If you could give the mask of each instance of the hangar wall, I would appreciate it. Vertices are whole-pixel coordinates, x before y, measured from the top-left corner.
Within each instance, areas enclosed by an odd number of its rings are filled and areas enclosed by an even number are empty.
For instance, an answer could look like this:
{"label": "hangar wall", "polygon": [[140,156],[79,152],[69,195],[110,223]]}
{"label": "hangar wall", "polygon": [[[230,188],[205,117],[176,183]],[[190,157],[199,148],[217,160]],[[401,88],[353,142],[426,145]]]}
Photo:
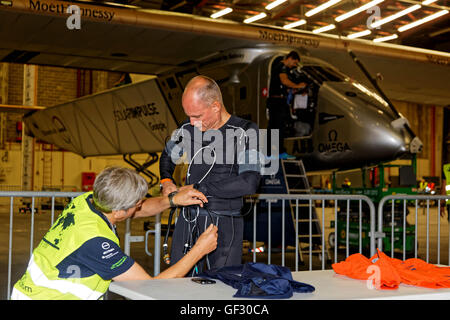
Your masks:
{"label": "hangar wall", "polygon": [[[52,150],[52,145],[35,143],[34,149],[33,170],[33,190],[37,191],[45,189],[52,189],[63,191],[81,191],[82,183],[82,172],[93,172],[98,173],[108,166],[118,165],[132,168],[122,160],[122,156],[110,156],[87,158],[83,159],[82,157],[70,152]],[[15,191],[21,190],[21,168],[20,164],[22,160],[21,148],[19,143],[8,144],[8,148],[0,151],[0,190]],[[133,159],[143,163],[147,158],[146,154],[138,155]],[[148,168],[153,172],[158,172],[158,165],[156,164]]]}
{"label": "hangar wall", "polygon": [[423,143],[423,149],[417,158],[417,164],[418,168],[417,177],[419,179],[424,176],[441,176],[442,172],[442,144],[443,138],[444,108],[439,106],[418,104],[417,103],[400,101],[393,101],[394,105],[401,114],[407,118],[413,131],[420,138]]}
{"label": "hangar wall", "polygon": [[[64,191],[81,190],[81,172],[100,172],[105,166],[114,165],[130,166],[123,161],[121,156],[83,158],[73,153],[60,150],[53,146],[35,141],[34,146],[33,169],[33,190],[40,190],[44,187],[53,186]],[[37,66],[37,85],[36,100],[38,106],[53,106],[86,95],[102,91],[111,88],[119,81],[122,74],[117,72],[83,70],[44,66]],[[408,119],[413,130],[424,143],[424,150],[418,157],[418,180],[423,176],[441,176],[443,113],[443,107],[417,104],[412,102],[392,101],[398,110]],[[21,183],[21,114],[13,113],[6,113],[5,132],[3,139],[4,143],[0,149],[0,190],[19,190]],[[0,92],[0,103],[14,105],[23,105],[23,75],[24,65],[3,62],[0,66],[0,84],[2,88]],[[145,161],[148,156],[144,154],[136,157],[137,161]],[[158,175],[158,168],[157,164],[149,169]]]}

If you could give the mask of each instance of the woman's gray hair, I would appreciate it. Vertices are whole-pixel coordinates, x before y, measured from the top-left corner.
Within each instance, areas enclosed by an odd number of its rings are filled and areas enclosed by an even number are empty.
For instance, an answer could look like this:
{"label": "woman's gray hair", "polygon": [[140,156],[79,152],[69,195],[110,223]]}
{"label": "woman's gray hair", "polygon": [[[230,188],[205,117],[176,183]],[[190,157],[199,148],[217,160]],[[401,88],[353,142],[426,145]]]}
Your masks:
{"label": "woman's gray hair", "polygon": [[135,206],[139,200],[144,198],[148,191],[148,183],[144,178],[134,171],[130,169],[121,167],[109,167],[105,169],[96,177],[93,188],[93,198],[94,204],[101,212],[109,213],[113,211],[126,210]]}

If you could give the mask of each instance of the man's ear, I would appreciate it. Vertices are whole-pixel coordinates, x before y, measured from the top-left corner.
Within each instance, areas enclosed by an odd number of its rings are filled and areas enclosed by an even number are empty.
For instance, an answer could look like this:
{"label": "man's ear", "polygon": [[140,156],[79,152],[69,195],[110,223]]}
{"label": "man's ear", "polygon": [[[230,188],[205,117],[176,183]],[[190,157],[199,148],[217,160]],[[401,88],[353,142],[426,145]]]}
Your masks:
{"label": "man's ear", "polygon": [[124,217],[127,213],[127,211],[125,210],[113,210],[112,213],[115,219],[120,219]]}
{"label": "man's ear", "polygon": [[212,109],[213,107],[213,111],[217,113],[218,112],[220,112],[221,108],[220,103],[217,101],[216,100],[213,104]]}

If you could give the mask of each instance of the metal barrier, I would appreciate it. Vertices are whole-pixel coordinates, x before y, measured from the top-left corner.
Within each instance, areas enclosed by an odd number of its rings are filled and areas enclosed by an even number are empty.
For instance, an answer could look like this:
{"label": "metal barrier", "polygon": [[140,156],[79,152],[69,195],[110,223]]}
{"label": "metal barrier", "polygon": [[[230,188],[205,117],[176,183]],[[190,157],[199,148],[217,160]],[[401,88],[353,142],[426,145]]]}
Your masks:
{"label": "metal barrier", "polygon": [[[437,264],[441,264],[441,222],[440,213],[442,200],[450,199],[450,196],[440,195],[391,195],[383,197],[378,206],[378,223],[377,244],[379,249],[382,250],[384,245],[389,245],[388,251],[390,251],[392,257],[394,257],[395,249],[401,246],[403,260],[405,260],[408,246],[411,246],[410,240],[412,235],[411,232],[414,228],[414,257],[418,258],[418,231],[419,227],[418,220],[418,212],[421,207],[420,202],[426,201],[426,205],[421,208],[426,209],[426,246],[425,259],[428,264],[430,256],[430,201],[437,201],[437,232]],[[415,225],[410,227],[407,223],[407,218],[408,204],[414,203],[415,221]],[[400,225],[395,221],[396,213],[400,207],[403,211],[400,216]],[[385,226],[384,215],[390,214],[390,228]],[[449,228],[449,245],[448,254],[449,260],[448,264],[450,265],[450,225]],[[401,240],[399,234],[401,232]]]}
{"label": "metal barrier", "polygon": [[8,258],[8,268],[7,291],[7,299],[10,300],[11,288],[11,274],[12,254],[13,234],[14,198],[31,198],[31,203],[30,212],[31,216],[30,235],[30,258],[34,247],[34,229],[36,205],[35,202],[36,198],[51,198],[51,222],[49,227],[53,224],[54,220],[55,208],[55,198],[71,198],[71,199],[83,193],[75,192],[49,192],[17,191],[0,191],[0,198],[10,198],[9,219],[9,235]]}
{"label": "metal barrier", "polygon": [[[148,249],[148,238],[150,234],[155,234],[154,243],[154,275],[159,274],[160,270],[160,261],[158,260],[160,256],[161,236],[160,223],[155,223],[155,229],[146,231],[144,236],[135,236],[131,235],[131,219],[127,219],[125,222],[124,248],[124,253],[130,256],[131,250],[131,243],[144,242],[144,251],[148,256],[152,256],[152,253]],[[155,220],[160,222],[161,216],[159,213],[158,215],[154,216]]]}
{"label": "metal barrier", "polygon": [[[429,262],[430,214],[430,201],[438,201],[438,213],[440,209],[440,200],[450,199],[450,196],[417,196],[397,195],[384,197],[380,202],[378,208],[378,228],[376,228],[376,212],[375,206],[368,196],[360,195],[312,195],[260,194],[245,198],[252,205],[253,213],[253,261],[256,262],[257,224],[258,215],[257,208],[257,203],[267,202],[267,215],[268,219],[267,228],[268,239],[267,264],[272,263],[272,238],[271,221],[273,213],[272,206],[281,200],[281,227],[282,231],[281,258],[281,265],[285,265],[286,250],[285,246],[286,230],[286,219],[285,205],[286,201],[292,206],[286,206],[290,208],[292,219],[295,223],[295,271],[299,270],[299,210],[301,202],[306,203],[309,213],[309,232],[308,236],[309,248],[309,270],[312,270],[312,246],[313,240],[312,228],[313,208],[321,212],[322,222],[321,227],[322,243],[321,247],[322,269],[325,269],[325,257],[327,253],[325,247],[325,209],[327,201],[334,201],[334,230],[336,238],[334,248],[334,263],[338,262],[338,207],[343,210],[339,214],[345,216],[345,258],[350,255],[350,215],[358,217],[352,219],[358,221],[357,226],[358,252],[362,253],[363,249],[362,238],[362,214],[369,214],[369,245],[370,255],[376,254],[376,246],[382,250],[383,246],[383,241],[386,242],[387,235],[384,231],[383,213],[386,204],[391,201],[391,248],[395,248],[395,202],[403,199],[403,244],[405,244],[406,240],[406,223],[407,201],[415,201],[416,224],[419,207],[419,201],[426,201],[427,216],[426,245],[426,261]],[[11,285],[11,276],[14,198],[31,198],[30,212],[31,216],[30,235],[30,258],[34,247],[34,232],[35,198],[51,198],[51,226],[54,222],[55,204],[55,198],[73,198],[83,193],[79,192],[25,192],[3,191],[0,195],[0,199],[9,197],[9,236],[8,259],[8,277],[7,298],[10,299]],[[155,236],[154,255],[154,275],[159,274],[161,257],[161,215],[155,215],[155,230],[149,230],[145,235],[146,251],[149,255],[147,248],[148,235],[153,232]],[[124,252],[129,255],[131,243],[145,240],[141,239],[136,240],[131,235],[131,222],[127,219],[125,227]],[[440,264],[440,219],[438,219],[438,251],[437,264]],[[415,257],[417,257],[417,247],[418,239],[416,226],[415,231]],[[351,205],[354,201],[358,203],[356,212],[351,212]],[[450,226],[449,228],[449,260],[450,258]],[[403,245],[403,255],[404,259],[406,254],[406,247]],[[320,201],[321,205],[317,207],[312,202]],[[344,201],[344,206],[338,206],[338,201]],[[391,250],[391,254],[393,257],[395,250]]]}
{"label": "metal barrier", "polygon": [[[358,201],[359,205],[359,210],[358,214],[359,218],[359,252],[362,252],[362,229],[361,227],[362,207],[363,202],[367,204],[369,210],[370,228],[369,234],[370,240],[370,254],[375,254],[375,239],[374,237],[376,224],[375,215],[375,207],[372,201],[367,196],[361,195],[299,195],[273,194],[260,194],[245,198],[249,201],[254,203],[253,210],[253,261],[256,262],[256,253],[257,215],[258,217],[256,202],[266,201],[268,204],[268,252],[267,250],[268,258],[267,264],[271,264],[271,226],[272,204],[282,201],[282,236],[281,255],[282,265],[285,266],[285,258],[286,254],[285,249],[285,201],[295,201],[295,209],[292,210],[292,218],[298,227],[299,207],[299,201],[308,201],[309,205],[309,213],[310,217],[309,222],[309,270],[312,270],[312,215],[313,201],[321,201],[322,217],[322,222],[325,221],[325,202],[335,200],[334,210],[335,226],[335,234],[337,234],[338,222],[338,205],[337,201],[346,201],[346,257],[348,257],[350,252],[349,247],[349,235],[350,201]],[[160,239],[161,221],[160,216],[157,216],[155,226],[155,241],[154,264],[154,276],[160,273]],[[297,226],[295,240],[296,238],[295,252],[296,250],[295,267],[298,272],[299,264],[299,235]],[[322,269],[325,269],[325,238],[324,233],[325,224],[322,223]],[[336,241],[334,248],[334,262],[337,262],[337,257],[338,245]]]}
{"label": "metal barrier", "polygon": [[161,245],[161,214],[154,215],[155,221],[155,230],[146,230],[145,236],[136,238],[131,235],[131,222],[128,218],[126,222],[125,231],[124,250],[125,254],[130,255],[130,251],[131,243],[136,242],[144,242],[144,247],[145,253],[149,256],[151,256],[151,252],[149,252],[148,247],[148,238],[149,234],[154,234],[154,251],[153,255],[154,259],[154,277],[160,273]]}
{"label": "metal barrier", "polygon": [[[362,204],[363,200],[368,206],[369,210],[370,229],[369,233],[370,241],[370,254],[375,254],[375,242],[372,236],[375,232],[375,208],[371,200],[367,196],[359,195],[299,195],[267,194],[261,194],[256,197],[260,201],[264,200],[268,202],[268,218],[269,216],[268,231],[269,238],[268,247],[268,264],[271,264],[271,232],[270,228],[271,210],[271,206],[274,201],[282,201],[282,243],[281,248],[282,264],[284,267],[285,259],[285,232],[284,228],[285,224],[285,201],[295,201],[293,212],[293,220],[295,223],[296,238],[295,247],[297,254],[299,251],[299,236],[298,232],[299,212],[299,201],[308,201],[309,215],[309,270],[312,270],[312,222],[313,218],[312,215],[313,201],[321,201],[322,222],[321,226],[322,242],[322,251],[321,255],[322,259],[322,270],[325,269],[326,254],[325,249],[325,205],[326,201],[334,201],[334,216],[335,226],[334,230],[337,240],[338,232],[338,201],[346,201],[346,228],[345,232],[346,236],[345,246],[347,258],[350,253],[349,237],[350,235],[350,201],[358,201],[359,205],[358,218],[359,222],[358,235],[359,242],[358,245],[358,252],[362,253]],[[256,225],[257,217],[256,206],[254,206],[253,219],[253,261],[256,261],[255,251],[256,237]],[[337,262],[339,242],[335,240],[334,251],[334,262]],[[299,262],[298,259],[299,255],[296,254],[295,266],[295,271],[298,271]]]}

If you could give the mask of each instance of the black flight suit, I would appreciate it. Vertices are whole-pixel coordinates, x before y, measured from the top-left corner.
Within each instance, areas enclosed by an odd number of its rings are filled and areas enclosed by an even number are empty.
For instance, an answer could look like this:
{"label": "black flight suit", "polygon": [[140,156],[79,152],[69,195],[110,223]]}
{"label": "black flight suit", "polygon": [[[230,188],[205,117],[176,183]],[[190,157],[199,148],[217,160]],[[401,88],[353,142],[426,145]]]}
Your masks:
{"label": "black flight suit", "polygon": [[[198,236],[212,223],[218,226],[218,245],[216,250],[206,256],[187,276],[192,276],[201,271],[205,261],[207,268],[218,268],[229,265],[241,264],[243,231],[244,222],[240,212],[243,205],[243,196],[256,193],[260,180],[260,163],[255,161],[255,157],[259,157],[258,140],[254,143],[258,136],[258,128],[256,124],[250,121],[231,115],[230,119],[218,130],[209,130],[202,133],[186,120],[172,136],[161,156],[160,163],[160,179],[172,178],[176,163],[183,153],[187,154],[186,163],[190,164],[186,179],[186,184],[192,184],[208,198],[208,202],[203,209],[198,206],[181,208],[173,234],[170,260],[172,265],[181,259],[187,251],[195,242]],[[215,152],[216,159],[214,159],[212,148]]]}

